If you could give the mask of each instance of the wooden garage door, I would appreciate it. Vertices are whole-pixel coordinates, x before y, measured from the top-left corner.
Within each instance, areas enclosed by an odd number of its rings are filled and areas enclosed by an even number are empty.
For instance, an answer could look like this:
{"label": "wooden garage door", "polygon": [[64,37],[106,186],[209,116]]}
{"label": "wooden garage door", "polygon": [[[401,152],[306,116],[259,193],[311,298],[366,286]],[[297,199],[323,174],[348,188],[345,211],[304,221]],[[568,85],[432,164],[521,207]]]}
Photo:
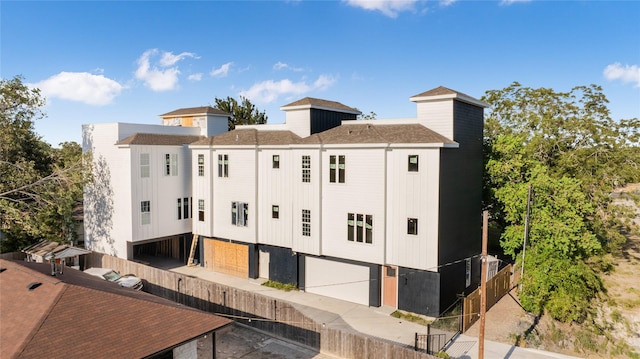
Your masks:
{"label": "wooden garage door", "polygon": [[213,267],[214,271],[231,275],[244,278],[248,278],[248,246],[242,244],[238,244],[213,240],[213,255],[214,253]]}

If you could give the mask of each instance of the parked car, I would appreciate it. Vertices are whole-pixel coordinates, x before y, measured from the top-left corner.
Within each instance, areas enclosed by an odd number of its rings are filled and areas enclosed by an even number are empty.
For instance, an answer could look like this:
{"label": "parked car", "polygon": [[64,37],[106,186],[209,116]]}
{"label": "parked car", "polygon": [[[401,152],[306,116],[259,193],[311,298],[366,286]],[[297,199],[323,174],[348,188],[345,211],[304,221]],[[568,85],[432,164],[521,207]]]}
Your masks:
{"label": "parked car", "polygon": [[108,281],[117,283],[120,286],[137,290],[141,290],[143,286],[143,283],[141,279],[135,276],[130,274],[122,276],[117,271],[107,268],[88,268],[84,272],[101,278]]}

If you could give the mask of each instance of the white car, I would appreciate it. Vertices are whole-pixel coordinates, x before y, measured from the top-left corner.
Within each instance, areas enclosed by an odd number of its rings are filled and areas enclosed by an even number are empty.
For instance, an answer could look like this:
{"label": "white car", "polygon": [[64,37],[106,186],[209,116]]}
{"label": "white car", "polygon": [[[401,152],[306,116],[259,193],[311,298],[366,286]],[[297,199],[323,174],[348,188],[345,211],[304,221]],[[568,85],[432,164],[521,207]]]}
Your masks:
{"label": "white car", "polygon": [[141,279],[133,275],[128,275],[122,276],[116,271],[111,269],[105,268],[88,268],[84,272],[101,278],[108,281],[117,283],[120,286],[137,290],[141,290],[143,286],[143,283]]}

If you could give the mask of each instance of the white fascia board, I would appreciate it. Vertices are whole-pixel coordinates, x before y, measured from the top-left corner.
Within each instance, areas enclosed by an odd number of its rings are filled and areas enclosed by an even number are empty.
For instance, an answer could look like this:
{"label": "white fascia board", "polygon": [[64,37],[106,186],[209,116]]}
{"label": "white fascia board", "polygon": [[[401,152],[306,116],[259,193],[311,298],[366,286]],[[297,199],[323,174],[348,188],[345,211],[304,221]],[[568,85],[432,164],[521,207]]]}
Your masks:
{"label": "white fascia board", "polygon": [[387,143],[356,143],[354,144],[325,144],[321,147],[324,148],[329,149],[342,148],[359,149],[382,148],[386,148],[390,145]]}
{"label": "white fascia board", "polygon": [[456,99],[479,107],[486,108],[490,106],[488,103],[475,99],[471,97],[457,93],[455,94],[448,94],[432,96],[427,96],[411,97],[409,101],[416,102],[432,102],[445,100],[450,99]]}
{"label": "white fascia board", "polygon": [[448,143],[407,143],[403,144],[399,143],[395,143],[388,146],[391,148],[459,148],[459,144],[457,143],[452,144]]}
{"label": "white fascia board", "polygon": [[287,144],[288,145],[259,145],[258,148],[259,150],[268,149],[276,149],[287,150],[291,148],[291,145]]}
{"label": "white fascia board", "polygon": [[213,150],[231,150],[238,149],[240,150],[251,149],[255,150],[259,147],[256,145],[216,145],[209,147]]}
{"label": "white fascia board", "polygon": [[188,145],[188,149],[189,148],[193,150],[201,150],[206,149],[204,150],[211,149],[211,145]]}
{"label": "white fascia board", "polygon": [[319,149],[323,146],[320,144],[293,144],[289,146],[289,148],[294,149]]}

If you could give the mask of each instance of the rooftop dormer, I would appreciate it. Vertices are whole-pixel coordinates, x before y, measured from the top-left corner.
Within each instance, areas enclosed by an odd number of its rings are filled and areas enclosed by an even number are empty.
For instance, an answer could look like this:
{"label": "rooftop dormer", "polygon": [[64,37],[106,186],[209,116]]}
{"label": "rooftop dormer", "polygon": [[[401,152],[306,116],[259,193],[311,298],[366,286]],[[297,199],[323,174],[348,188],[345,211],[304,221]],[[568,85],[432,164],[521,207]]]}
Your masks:
{"label": "rooftop dormer", "polygon": [[203,106],[201,107],[183,108],[160,115],[162,119],[162,125],[167,126],[198,127],[201,129],[201,135],[206,136],[211,136],[228,131],[228,123],[229,119],[232,115],[225,112],[209,106]]}
{"label": "rooftop dormer", "polygon": [[343,120],[356,120],[358,115],[362,113],[355,108],[352,108],[338,102],[307,97],[281,107],[280,109],[286,112],[285,121],[288,128],[299,136],[304,137],[327,130],[340,125]]}

